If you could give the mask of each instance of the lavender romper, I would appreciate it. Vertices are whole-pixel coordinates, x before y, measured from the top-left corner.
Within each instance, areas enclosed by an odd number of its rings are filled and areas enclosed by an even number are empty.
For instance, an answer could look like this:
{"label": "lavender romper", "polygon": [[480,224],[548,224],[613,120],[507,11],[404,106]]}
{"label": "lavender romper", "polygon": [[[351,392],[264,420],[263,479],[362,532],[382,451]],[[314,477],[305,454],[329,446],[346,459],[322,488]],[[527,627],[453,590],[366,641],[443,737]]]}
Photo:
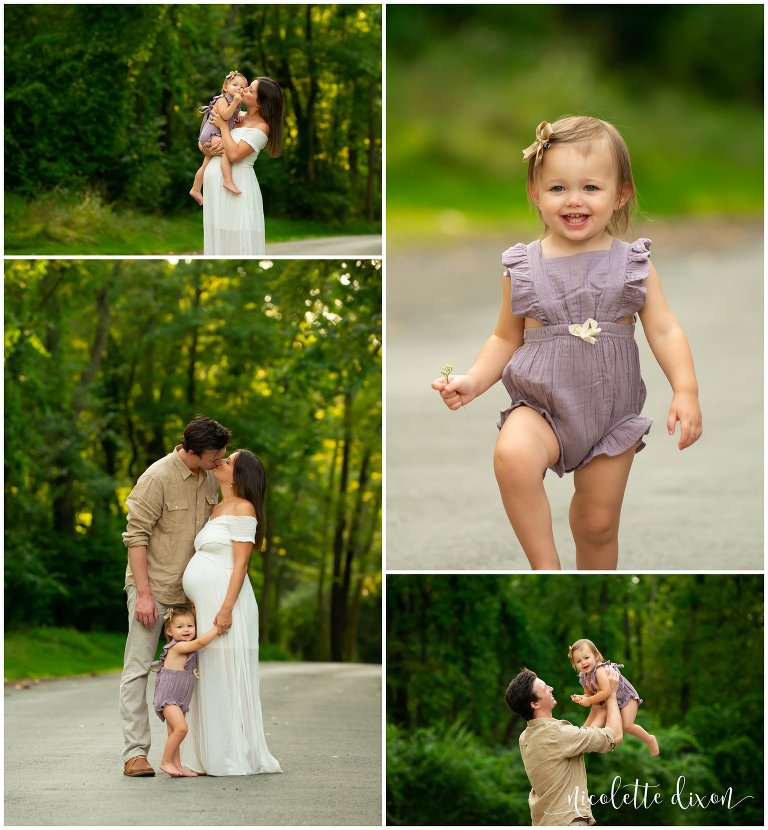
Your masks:
{"label": "lavender romper", "polygon": [[[204,114],[202,119],[198,142],[204,145],[208,143],[213,137],[221,135],[221,130],[208,120],[210,115],[217,100],[222,97],[226,100],[228,105],[232,104],[233,98],[227,94],[221,94],[214,97],[206,107],[200,107],[198,111]],[[236,111],[228,121],[230,130],[234,128],[234,124],[238,114]]]}
{"label": "lavender romper", "polygon": [[[637,700],[639,706],[643,701],[631,683],[619,672],[619,685],[616,694],[617,701],[619,709],[624,708],[630,700]],[[605,661],[597,664],[593,670],[588,675],[584,672],[579,672],[579,683],[587,693],[593,693],[599,690],[596,674],[597,669],[604,666],[611,666],[617,670],[624,668],[623,664],[616,664],[609,661]],[[601,706],[605,702],[601,702]]]}
{"label": "lavender romper", "polygon": [[191,653],[188,657],[183,670],[172,670],[164,668],[164,662],[168,652],[178,641],[173,640],[164,647],[159,660],[152,663],[151,668],[158,668],[158,673],[153,702],[153,706],[160,719],[164,721],[163,706],[171,704],[178,705],[186,715],[194,689],[196,677],[194,673],[197,667],[197,652]]}
{"label": "lavender romper", "polygon": [[[644,283],[648,273],[651,240],[642,238],[631,244],[614,238],[610,250],[579,253],[564,257],[544,258],[539,241],[513,246],[503,253],[504,275],[511,277],[512,311],[515,316],[534,318],[542,327],[525,329],[523,345],[516,350],[502,373],[502,382],[509,393],[512,405],[500,413],[499,430],[513,409],[525,405],[540,413],[554,430],[561,452],[552,469],[559,476],[584,466],[597,455],[617,456],[635,445],[637,452],[644,447],[643,437],[649,432],[653,420],[640,415],[647,393],[640,373],[639,356],[634,336],[635,325],[617,322],[634,314],[645,305],[646,291]],[[593,344],[568,331],[571,324],[583,324],[591,317],[601,329]]]}

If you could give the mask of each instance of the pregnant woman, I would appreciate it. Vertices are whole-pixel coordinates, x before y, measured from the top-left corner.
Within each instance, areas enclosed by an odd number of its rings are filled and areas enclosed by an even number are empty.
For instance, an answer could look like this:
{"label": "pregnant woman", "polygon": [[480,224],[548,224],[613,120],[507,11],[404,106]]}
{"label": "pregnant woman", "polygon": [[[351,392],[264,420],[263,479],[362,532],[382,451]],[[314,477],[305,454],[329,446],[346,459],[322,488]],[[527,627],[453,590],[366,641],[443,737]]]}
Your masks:
{"label": "pregnant woman", "polygon": [[[265,253],[265,231],[263,206],[260,188],[253,168],[260,151],[266,147],[267,154],[275,158],[280,154],[282,143],[283,113],[283,97],[279,85],[270,78],[259,77],[242,91],[242,103],[248,108],[244,120],[232,130],[217,112],[212,112],[210,121],[221,130],[221,144],[214,137],[212,145],[213,156],[205,171],[203,183],[204,201],[203,205],[204,255],[257,255]],[[237,194],[223,187],[220,153],[222,149],[232,164],[232,175],[236,188],[242,192]]]}
{"label": "pregnant woman", "polygon": [[182,748],[183,764],[196,772],[216,776],[282,772],[279,762],[270,753],[265,740],[259,691],[258,610],[253,590],[247,575],[248,562],[253,549],[260,550],[263,537],[263,507],[266,478],[262,463],[249,450],[234,451],[213,473],[220,485],[222,498],[195,540],[195,553],[183,575],[183,590],[195,606],[199,631],[215,626],[228,636],[216,638],[198,657],[199,678],[188,715],[189,734]]}

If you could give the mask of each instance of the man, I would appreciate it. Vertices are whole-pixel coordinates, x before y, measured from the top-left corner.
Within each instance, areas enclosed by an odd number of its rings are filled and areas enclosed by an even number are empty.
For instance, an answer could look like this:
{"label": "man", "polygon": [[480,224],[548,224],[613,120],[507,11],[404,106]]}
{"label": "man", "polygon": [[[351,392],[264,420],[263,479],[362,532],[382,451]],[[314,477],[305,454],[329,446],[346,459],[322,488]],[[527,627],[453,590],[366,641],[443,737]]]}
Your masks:
{"label": "man", "polygon": [[557,702],[552,694],[552,688],[528,669],[523,669],[511,682],[506,690],[505,699],[510,709],[526,719],[528,725],[519,738],[521,755],[532,789],[528,799],[533,825],[592,825],[596,823],[591,811],[583,756],[584,752],[609,752],[623,740],[621,717],[616,698],[620,675],[614,668],[608,668],[607,672],[612,695],[605,701],[606,713],[606,725],[601,728],[579,728],[563,720],[555,720],[551,714]]}
{"label": "man", "polygon": [[175,447],[171,453],[153,464],[144,472],[127,498],[128,514],[126,531],[122,536],[129,557],[125,581],[129,625],[120,690],[120,711],[124,736],[124,774],[133,777],[155,775],[147,759],[151,740],[146,691],[150,664],[154,658],[167,608],[187,601],[182,588],[183,573],[194,552],[194,539],[207,521],[218,498],[218,484],[211,471],[220,466],[231,437],[230,431],[214,420],[198,414],[184,429],[182,444]]}

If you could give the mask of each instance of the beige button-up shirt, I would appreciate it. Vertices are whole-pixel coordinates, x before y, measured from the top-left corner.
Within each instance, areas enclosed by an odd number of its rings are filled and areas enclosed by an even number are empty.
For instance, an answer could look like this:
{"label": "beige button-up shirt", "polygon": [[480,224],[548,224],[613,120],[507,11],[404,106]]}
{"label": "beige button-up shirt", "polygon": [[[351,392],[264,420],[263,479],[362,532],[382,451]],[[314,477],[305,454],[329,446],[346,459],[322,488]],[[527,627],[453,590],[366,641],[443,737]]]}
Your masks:
{"label": "beige button-up shirt", "polygon": [[519,740],[521,754],[525,769],[532,786],[529,801],[533,825],[568,825],[576,818],[587,818],[590,824],[595,824],[588,798],[586,771],[583,758],[584,752],[609,752],[615,748],[615,737],[611,728],[578,728],[567,721],[550,718],[534,718],[529,721]]}
{"label": "beige button-up shirt", "polygon": [[[218,500],[218,484],[211,471],[200,470],[194,474],[179,457],[180,444],[171,453],[154,463],[141,475],[126,501],[128,507],[127,528],[122,537],[127,548],[146,546],[148,553],[148,573],[150,589],[154,599],[166,605],[187,601],[181,585],[183,573],[194,552],[194,539],[209,517]],[[126,571],[125,586],[136,585],[129,563]]]}

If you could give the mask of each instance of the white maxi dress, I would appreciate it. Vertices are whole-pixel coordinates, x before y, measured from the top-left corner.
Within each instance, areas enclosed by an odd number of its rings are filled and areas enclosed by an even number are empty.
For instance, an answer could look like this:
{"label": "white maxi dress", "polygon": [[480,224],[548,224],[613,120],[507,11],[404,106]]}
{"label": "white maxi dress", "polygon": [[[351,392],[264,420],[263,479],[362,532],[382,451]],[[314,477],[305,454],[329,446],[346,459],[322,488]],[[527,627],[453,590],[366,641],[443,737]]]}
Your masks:
{"label": "white maxi dress", "polygon": [[203,186],[204,255],[228,255],[237,256],[260,255],[265,253],[265,228],[262,196],[253,167],[260,151],[267,145],[268,136],[261,129],[238,127],[231,131],[232,139],[237,143],[245,140],[255,151],[232,165],[233,181],[241,193],[237,195],[223,187],[220,156],[212,157],[205,171]]}
{"label": "white maxi dress", "polygon": [[[252,587],[247,575],[233,609],[231,629],[198,652],[199,677],[187,717],[189,732],[181,747],[182,764],[195,771],[214,776],[226,776],[282,772],[279,762],[270,754],[265,738],[259,692],[258,608]],[[183,575],[183,590],[196,607],[197,633],[204,633],[210,629],[225,597],[233,568],[233,541],[255,542],[256,518],[244,516],[222,515],[208,521],[195,539],[195,552]]]}

